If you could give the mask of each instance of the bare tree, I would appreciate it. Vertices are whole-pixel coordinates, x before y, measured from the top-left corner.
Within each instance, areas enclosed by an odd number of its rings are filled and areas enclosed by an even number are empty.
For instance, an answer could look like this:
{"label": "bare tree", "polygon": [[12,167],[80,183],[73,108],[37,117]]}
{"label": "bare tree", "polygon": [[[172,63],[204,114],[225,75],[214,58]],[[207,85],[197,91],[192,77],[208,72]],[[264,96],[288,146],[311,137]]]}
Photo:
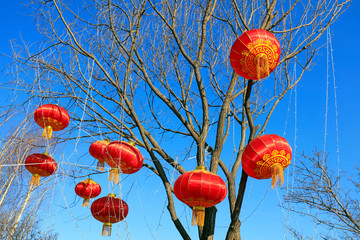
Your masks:
{"label": "bare tree", "polygon": [[[41,208],[46,206],[47,193],[53,187],[47,180],[43,181],[39,187],[31,189],[29,185],[31,174],[24,170],[24,164],[26,157],[35,151],[41,149],[40,145],[39,138],[35,137],[31,125],[34,125],[30,119],[26,119],[13,129],[3,126],[3,129],[9,128],[9,131],[1,133],[0,148],[0,235],[0,239],[8,240],[13,239],[57,239],[57,235],[50,233],[43,233],[41,228],[38,223],[39,219],[38,214]],[[15,113],[11,110],[4,111],[1,119],[3,123],[14,120],[8,116],[15,115],[9,113]]]}
{"label": "bare tree", "polygon": [[[247,142],[264,133],[276,106],[283,98],[301,79],[320,47],[317,42],[324,32],[350,4],[351,0],[299,0],[283,1],[271,0],[216,1],[161,1],[145,0],[123,1],[100,0],[86,1],[83,6],[59,0],[35,1],[30,5],[34,11],[39,32],[43,35],[44,40],[36,45],[26,46],[14,45],[14,59],[17,76],[30,76],[33,80],[15,79],[15,83],[29,90],[28,96],[44,102],[57,102],[71,111],[72,120],[83,129],[80,137],[121,138],[135,141],[142,151],[146,151],[152,162],[143,165],[160,177],[166,191],[168,202],[167,207],[175,226],[183,239],[191,239],[177,215],[169,174],[164,167],[165,162],[180,173],[187,172],[167,143],[171,139],[182,143],[177,146],[179,151],[196,155],[196,165],[207,165],[212,173],[217,173],[219,166],[227,179],[231,222],[225,239],[240,239],[240,214],[248,175],[240,168],[242,152]],[[282,53],[280,62],[275,72],[265,80],[257,81],[243,79],[233,72],[229,64],[229,53],[232,44],[241,33],[254,28],[260,28],[274,33],[280,42]],[[222,161],[221,157],[225,150],[232,121],[241,133],[234,151],[236,158],[233,162]],[[199,239],[213,239],[216,211],[215,207],[206,210],[205,226],[199,229]],[[63,138],[66,142],[78,136],[70,134],[79,128],[73,127]],[[292,77],[292,68],[298,69],[296,78]],[[210,161],[206,161],[206,154],[212,155]],[[236,177],[240,174],[241,181],[237,184]]]}
{"label": "bare tree", "polygon": [[[328,167],[326,155],[315,151],[314,156],[310,157],[303,154],[296,168],[296,172],[297,180],[285,197],[285,201],[290,204],[283,206],[292,211],[311,218],[315,224],[319,224],[329,229],[332,229],[333,233],[338,233],[337,239],[359,239],[360,233],[360,200],[358,196],[359,188],[358,178],[352,179],[343,179],[341,174],[334,171]],[[328,236],[321,236],[325,239],[335,239]],[[296,235],[300,234],[293,229],[292,232]]]}

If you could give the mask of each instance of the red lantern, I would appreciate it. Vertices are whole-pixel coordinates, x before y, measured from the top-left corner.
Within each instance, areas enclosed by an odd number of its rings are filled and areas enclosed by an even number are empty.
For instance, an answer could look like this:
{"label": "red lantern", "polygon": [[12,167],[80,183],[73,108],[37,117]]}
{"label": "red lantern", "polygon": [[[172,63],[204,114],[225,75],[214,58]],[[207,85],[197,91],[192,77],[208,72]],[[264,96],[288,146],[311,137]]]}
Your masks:
{"label": "red lantern", "polygon": [[245,172],[251,177],[258,179],[265,179],[272,178],[272,187],[275,187],[277,181],[280,180],[280,185],[281,187],[284,181],[283,175],[283,171],[291,162],[291,158],[292,150],[286,139],[274,134],[270,134],[268,135],[264,135],[254,139],[245,147],[242,157],[242,166]]}
{"label": "red lantern", "polygon": [[83,205],[81,206],[85,207],[89,207],[89,199],[97,197],[101,192],[101,186],[97,183],[91,179],[87,179],[87,180],[81,182],[76,185],[75,189],[75,193],[79,196],[83,198],[84,198]]}
{"label": "red lantern", "polygon": [[106,139],[107,140],[97,141],[95,142],[90,145],[89,151],[91,156],[98,160],[97,166],[97,170],[103,171],[104,170],[105,160],[105,150],[107,145],[110,144],[111,141]]}
{"label": "red lantern", "polygon": [[52,135],[52,131],[59,131],[65,129],[69,124],[70,119],[69,115],[65,109],[57,105],[51,104],[45,104],[36,109],[34,113],[34,117],[35,121],[40,127],[44,128],[43,132],[42,137],[46,139],[51,139]]}
{"label": "red lantern", "polygon": [[132,142],[127,143],[122,141],[115,141],[107,145],[105,152],[105,158],[108,165],[112,168],[110,172],[109,180],[118,183],[119,173],[131,174],[139,171],[142,166],[143,162],[143,157],[138,149],[136,148],[134,143]]}
{"label": "red lantern", "polygon": [[118,199],[115,194],[111,193],[108,196],[100,198],[94,201],[91,206],[91,212],[94,218],[103,223],[102,236],[111,236],[111,228],[112,224],[123,220],[127,216],[128,212],[128,206],[125,201]]}
{"label": "red lantern", "polygon": [[227,187],[224,181],[217,175],[210,172],[206,170],[206,167],[202,166],[197,166],[196,170],[184,173],[177,179],[174,185],[174,192],[176,197],[181,201],[189,206],[193,208],[192,225],[195,225],[195,218],[196,220],[196,225],[200,226],[204,226],[205,209],[213,206],[223,201],[227,194]]}
{"label": "red lantern", "polygon": [[40,154],[36,153],[29,156],[25,159],[25,167],[29,172],[33,174],[33,175],[30,182],[31,186],[35,185],[38,186],[39,184],[40,177],[44,177],[52,175],[57,169],[57,164],[53,158],[46,153]]}
{"label": "red lantern", "polygon": [[230,56],[230,61],[231,65],[236,73],[241,76],[247,79],[258,80],[267,77],[276,67],[279,61],[281,52],[280,46],[279,42],[273,34],[262,29],[255,29],[248,31],[244,32],[241,36],[237,38],[231,49]]}

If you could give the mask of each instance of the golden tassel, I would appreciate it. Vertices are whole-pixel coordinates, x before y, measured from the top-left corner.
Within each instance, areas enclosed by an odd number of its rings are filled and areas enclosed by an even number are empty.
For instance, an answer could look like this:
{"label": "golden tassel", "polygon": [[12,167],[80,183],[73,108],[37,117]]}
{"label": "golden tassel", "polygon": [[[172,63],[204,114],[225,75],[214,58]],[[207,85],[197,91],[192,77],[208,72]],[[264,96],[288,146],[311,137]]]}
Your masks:
{"label": "golden tassel", "polygon": [[112,224],[110,223],[104,223],[103,226],[102,230],[102,234],[100,235],[105,236],[111,236],[111,234]]}
{"label": "golden tassel", "polygon": [[258,79],[262,78],[263,74],[265,74],[264,77],[266,77],[270,74],[269,71],[269,65],[267,55],[262,53],[262,54],[257,55],[255,59],[256,63],[257,75],[257,79]]}
{"label": "golden tassel", "polygon": [[118,184],[119,180],[119,169],[117,168],[112,168],[110,172],[109,179],[109,181],[111,181],[115,183],[116,184]]}
{"label": "golden tassel", "polygon": [[85,198],[83,202],[82,207],[89,207],[89,198]]}
{"label": "golden tassel", "polygon": [[45,140],[46,139],[50,140],[52,138],[52,134],[53,130],[52,126],[45,126],[43,131],[42,136]]}
{"label": "golden tassel", "polygon": [[278,164],[273,165],[271,169],[272,176],[272,180],[271,187],[274,188],[276,187],[276,183],[280,181],[280,187],[282,186],[284,182],[283,171],[283,166],[282,168],[281,164],[277,163]]}
{"label": "golden tassel", "polygon": [[31,179],[30,184],[32,186],[39,186],[40,176],[39,174],[33,174]]}
{"label": "golden tassel", "polygon": [[104,171],[105,162],[99,161],[98,160],[97,166],[97,170],[102,171]]}
{"label": "golden tassel", "polygon": [[192,221],[192,225],[203,226],[204,226],[205,216],[205,207],[198,206],[194,206],[193,208]]}

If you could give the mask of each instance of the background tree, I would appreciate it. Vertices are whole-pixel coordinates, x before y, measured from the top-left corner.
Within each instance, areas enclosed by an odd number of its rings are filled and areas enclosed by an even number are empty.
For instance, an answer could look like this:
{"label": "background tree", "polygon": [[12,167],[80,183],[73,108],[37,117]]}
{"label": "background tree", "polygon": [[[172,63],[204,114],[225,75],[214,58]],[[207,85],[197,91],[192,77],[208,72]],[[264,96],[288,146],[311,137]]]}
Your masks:
{"label": "background tree", "polygon": [[[57,239],[57,234],[53,234],[51,231],[47,232],[43,232],[42,226],[38,223],[41,222],[41,208],[46,207],[48,200],[47,194],[54,188],[50,181],[43,181],[39,187],[30,189],[29,184],[31,176],[25,169],[23,165],[27,156],[33,153],[40,150],[38,139],[34,137],[33,128],[30,119],[25,119],[20,125],[11,130],[7,133],[2,132],[0,143],[0,235],[0,239],[8,240],[15,239],[36,239],[53,240]],[[9,113],[15,113],[11,110],[2,112],[0,126],[13,120]],[[3,125],[1,129],[6,129]]]}
{"label": "background tree", "polygon": [[[292,211],[311,218],[315,223],[337,232],[339,236],[320,236],[324,239],[358,239],[360,235],[359,194],[359,188],[358,177],[343,179],[345,174],[335,173],[328,165],[328,157],[322,153],[315,151],[313,156],[307,156],[303,154],[296,168],[297,180],[285,197],[286,204],[284,207]],[[311,239],[310,237],[306,237],[292,228],[291,232],[300,239]]]}
{"label": "background tree", "polygon": [[[240,213],[248,175],[240,168],[242,152],[247,142],[264,133],[271,116],[279,102],[301,79],[320,47],[317,42],[324,32],[350,4],[351,0],[311,1],[275,1],[264,0],[240,1],[163,1],[159,3],[151,0],[137,1],[88,1],[81,6],[64,1],[51,0],[47,1],[34,1],[30,6],[34,9],[37,26],[44,40],[34,46],[14,46],[14,58],[16,70],[31,77],[32,81],[17,78],[14,82],[29,90],[28,96],[43,102],[56,102],[71,111],[73,128],[63,137],[63,141],[91,137],[133,140],[152,161],[143,165],[159,176],[165,188],[168,200],[167,208],[176,227],[183,239],[191,239],[177,216],[169,173],[164,166],[165,162],[181,174],[192,169],[197,165],[207,165],[212,173],[217,173],[219,166],[227,181],[231,220],[226,239],[240,239]],[[276,70],[268,79],[256,82],[240,78],[231,70],[228,57],[232,43],[243,32],[255,28],[262,28],[275,34],[281,43],[282,56]],[[230,163],[221,159],[232,121],[240,129],[239,142],[235,148],[236,160]],[[212,239],[215,225],[216,207],[206,209],[205,227],[199,229],[199,239]],[[171,141],[179,143],[177,151],[196,155],[194,166],[190,169],[175,159],[176,153],[169,145]],[[295,79],[291,75],[294,64],[298,74]],[[79,137],[78,132],[80,125],[82,130]],[[93,171],[89,175],[99,172]],[[211,156],[208,161],[207,154]]]}

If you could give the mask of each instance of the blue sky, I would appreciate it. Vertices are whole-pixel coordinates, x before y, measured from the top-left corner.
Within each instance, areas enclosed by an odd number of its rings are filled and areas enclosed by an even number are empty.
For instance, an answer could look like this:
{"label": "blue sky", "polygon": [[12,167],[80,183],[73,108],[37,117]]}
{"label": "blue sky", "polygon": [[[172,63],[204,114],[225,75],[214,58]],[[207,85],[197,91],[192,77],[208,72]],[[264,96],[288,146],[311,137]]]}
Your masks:
{"label": "blue sky", "polygon": [[[360,75],[360,53],[358,23],[360,23],[360,1],[354,0],[352,5],[331,28],[334,60],[336,85],[340,157],[339,162],[337,156],[337,143],[335,106],[334,102],[333,77],[329,78],[329,93],[328,130],[326,150],[329,154],[332,167],[353,173],[352,169],[358,164],[359,160],[357,149],[360,144],[359,103]],[[326,48],[323,49],[315,60],[312,70],[306,73],[303,79],[295,90],[285,98],[276,111],[269,125],[267,133],[274,132],[284,133],[284,127],[286,122],[286,132],[285,136],[295,150],[295,141],[297,152],[304,152],[310,154],[315,147],[322,151],[324,142],[325,107],[326,85]],[[135,176],[130,176],[124,182],[121,189],[116,188],[117,193],[121,191],[130,208],[126,223],[114,224],[113,237],[104,239],[135,239],[151,239],[168,240],[170,235],[172,239],[180,239],[170,220],[166,208],[166,204],[162,185],[155,176],[149,176],[149,172],[142,170]],[[281,190],[268,190],[269,182],[250,179],[247,188],[241,220],[245,220],[242,225],[242,239],[258,240],[263,239],[271,240],[286,239],[284,226],[289,225],[296,226],[311,234],[316,234],[311,223],[304,224],[304,219],[298,216],[294,216],[276,206],[282,202]],[[57,179],[57,186],[54,190],[52,197],[52,207],[45,215],[47,220],[44,228],[54,226],[56,232],[60,232],[60,240],[79,239],[100,239],[101,224],[92,218],[87,208],[81,208],[81,204],[73,192],[74,183],[68,179]],[[23,39],[27,42],[37,41],[38,37],[32,19],[27,14],[20,2],[19,0],[3,2],[0,11],[0,18],[2,33],[0,40],[0,53],[7,54],[11,53],[9,41]],[[223,239],[229,220],[226,201],[218,205],[219,211],[215,239]],[[65,162],[71,162],[75,158],[85,162],[87,157],[81,158],[83,152],[87,150],[88,146],[78,146],[78,148],[67,150],[60,158]],[[0,67],[1,71],[10,61],[6,56],[0,56]],[[186,226],[190,231],[192,236],[197,236],[196,227]],[[187,216],[190,217],[190,209],[184,207]],[[5,95],[9,92],[0,88],[1,95]],[[1,76],[0,82],[8,81],[5,76]],[[296,96],[296,118],[295,115],[295,94]],[[179,216],[183,215],[180,207]],[[98,182],[105,181],[99,177]],[[259,226],[263,229],[260,233]]]}

